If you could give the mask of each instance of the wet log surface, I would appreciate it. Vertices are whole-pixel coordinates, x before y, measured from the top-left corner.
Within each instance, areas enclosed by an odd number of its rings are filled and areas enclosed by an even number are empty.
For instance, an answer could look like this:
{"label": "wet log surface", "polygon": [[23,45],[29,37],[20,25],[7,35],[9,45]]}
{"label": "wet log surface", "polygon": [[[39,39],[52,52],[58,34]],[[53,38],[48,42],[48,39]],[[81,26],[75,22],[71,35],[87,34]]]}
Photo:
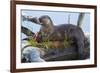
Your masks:
{"label": "wet log surface", "polygon": [[[70,48],[60,49],[53,49],[45,50],[45,55],[41,57],[46,61],[58,61],[71,60],[78,60],[78,54],[75,48],[71,47]],[[84,49],[84,55],[85,59],[88,59],[90,55],[90,53],[89,49]]]}

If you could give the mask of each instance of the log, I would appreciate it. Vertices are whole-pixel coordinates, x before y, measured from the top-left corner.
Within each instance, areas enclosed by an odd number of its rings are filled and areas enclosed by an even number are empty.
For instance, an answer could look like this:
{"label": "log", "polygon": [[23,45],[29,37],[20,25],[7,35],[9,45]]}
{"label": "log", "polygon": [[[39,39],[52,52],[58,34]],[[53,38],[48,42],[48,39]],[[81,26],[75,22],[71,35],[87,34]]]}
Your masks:
{"label": "log", "polygon": [[34,33],[30,30],[27,28],[23,26],[21,26],[21,32],[28,36],[34,36],[36,34]]}
{"label": "log", "polygon": [[[41,57],[46,61],[58,61],[71,60],[80,60],[78,58],[78,54],[77,50],[73,47],[68,47],[70,48],[66,48],[62,49],[64,48],[60,49],[45,49],[45,54]],[[90,50],[88,49],[84,49],[84,59],[88,59],[90,56]]]}

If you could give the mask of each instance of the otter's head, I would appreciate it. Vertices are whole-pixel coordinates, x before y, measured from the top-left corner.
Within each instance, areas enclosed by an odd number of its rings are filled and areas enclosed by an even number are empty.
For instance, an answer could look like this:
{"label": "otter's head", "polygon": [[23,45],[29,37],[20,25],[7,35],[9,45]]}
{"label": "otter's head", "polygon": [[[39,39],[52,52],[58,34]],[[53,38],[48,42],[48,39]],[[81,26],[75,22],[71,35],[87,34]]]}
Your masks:
{"label": "otter's head", "polygon": [[39,20],[43,27],[44,26],[48,27],[53,26],[53,23],[51,19],[48,15],[43,15],[45,16],[41,16],[39,19]]}

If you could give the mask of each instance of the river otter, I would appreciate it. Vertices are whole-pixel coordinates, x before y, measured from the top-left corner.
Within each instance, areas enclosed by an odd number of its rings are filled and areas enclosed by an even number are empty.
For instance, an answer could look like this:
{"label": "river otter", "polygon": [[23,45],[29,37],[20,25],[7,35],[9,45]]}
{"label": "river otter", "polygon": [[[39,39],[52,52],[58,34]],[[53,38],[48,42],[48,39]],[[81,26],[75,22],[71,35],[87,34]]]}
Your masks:
{"label": "river otter", "polygon": [[77,50],[78,54],[78,59],[84,59],[84,43],[85,37],[84,33],[81,28],[75,25],[71,24],[63,24],[56,26],[54,25],[51,19],[48,15],[44,15],[44,16],[39,17],[41,18],[34,18],[36,17],[32,18],[27,18],[27,20],[37,24],[41,25],[41,28],[39,32],[38,38],[41,38],[39,42],[41,42],[46,38],[50,41],[64,41],[64,40],[66,37],[71,40],[73,41],[72,46],[74,45]]}

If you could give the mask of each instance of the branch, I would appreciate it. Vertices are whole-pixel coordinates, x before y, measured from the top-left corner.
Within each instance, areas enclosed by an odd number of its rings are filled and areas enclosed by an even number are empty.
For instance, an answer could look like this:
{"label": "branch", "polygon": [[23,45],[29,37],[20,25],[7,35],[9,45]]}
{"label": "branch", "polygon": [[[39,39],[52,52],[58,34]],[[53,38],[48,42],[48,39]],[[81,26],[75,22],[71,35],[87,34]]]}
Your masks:
{"label": "branch", "polygon": [[38,24],[40,24],[39,19],[37,17],[27,16],[22,15],[22,20],[24,21],[28,21]]}
{"label": "branch", "polygon": [[32,31],[25,27],[21,26],[21,32],[27,35],[28,36],[34,36],[36,34],[32,32]]}
{"label": "branch", "polygon": [[80,13],[77,24],[77,26],[81,27],[82,26],[82,22],[84,18],[85,13]]}

